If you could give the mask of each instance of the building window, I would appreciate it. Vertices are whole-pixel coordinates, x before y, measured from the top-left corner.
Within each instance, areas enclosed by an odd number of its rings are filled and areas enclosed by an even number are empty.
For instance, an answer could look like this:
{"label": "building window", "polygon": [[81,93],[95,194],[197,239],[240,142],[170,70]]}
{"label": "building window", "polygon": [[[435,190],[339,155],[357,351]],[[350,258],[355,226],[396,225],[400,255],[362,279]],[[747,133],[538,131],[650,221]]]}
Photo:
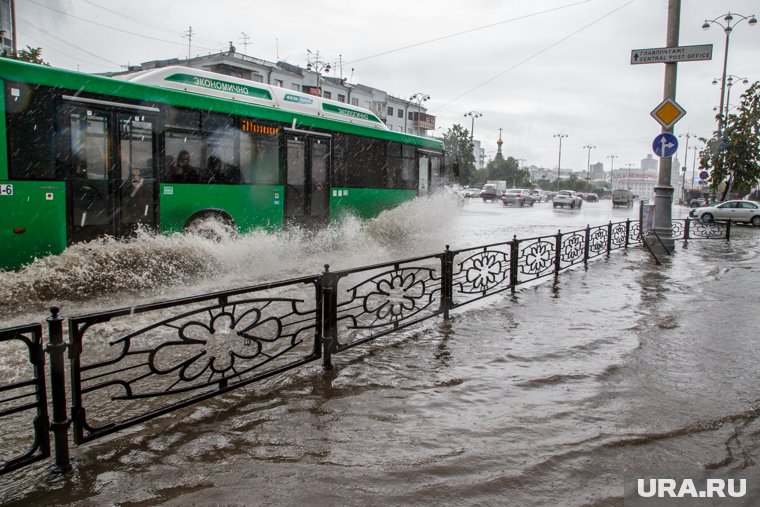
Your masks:
{"label": "building window", "polygon": [[254,72],[251,76],[251,80],[255,82],[263,83],[263,76],[255,73]]}
{"label": "building window", "polygon": [[276,86],[282,88],[283,86],[283,81],[278,79],[275,79],[274,82],[274,86]]}
{"label": "building window", "polygon": [[393,108],[394,107],[388,106],[387,113],[388,116],[393,116],[394,111]]}
{"label": "building window", "polygon": [[329,91],[324,91],[323,93],[323,97],[326,99],[331,99],[331,92]]}
{"label": "building window", "polygon": [[402,109],[398,109],[397,113],[398,118],[403,118],[403,111]]}
{"label": "building window", "polygon": [[345,95],[341,94],[338,94],[337,97],[338,102],[342,102],[345,103],[346,101]]}
{"label": "building window", "polygon": [[359,100],[356,98],[352,98],[351,101],[351,105],[358,106],[359,104]]}
{"label": "building window", "polygon": [[408,118],[406,119],[410,120],[413,120],[413,114],[410,110],[410,112],[408,112]]}

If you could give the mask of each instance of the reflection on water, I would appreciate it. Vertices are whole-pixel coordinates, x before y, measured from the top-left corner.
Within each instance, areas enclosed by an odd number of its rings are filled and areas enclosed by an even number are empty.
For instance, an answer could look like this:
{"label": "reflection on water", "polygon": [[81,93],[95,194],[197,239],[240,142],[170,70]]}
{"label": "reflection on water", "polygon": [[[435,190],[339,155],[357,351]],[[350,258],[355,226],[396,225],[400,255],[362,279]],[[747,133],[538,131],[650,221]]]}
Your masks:
{"label": "reflection on water", "polygon": [[[760,389],[756,380],[760,365],[760,344],[753,324],[760,240],[755,229],[739,228],[730,243],[694,241],[658,268],[640,248],[619,252],[563,274],[557,280],[522,289],[514,296],[500,295],[454,312],[448,322],[437,320],[335,356],[333,371],[311,365],[72,450],[77,463],[71,476],[49,478],[42,464],[1,480],[0,495],[11,505],[472,505],[622,505],[624,471],[631,468],[688,469],[739,469],[760,461]],[[312,250],[317,258],[347,253],[346,265],[360,259],[353,248]],[[387,237],[360,254],[375,258],[371,248],[392,248]],[[479,203],[465,206],[465,222],[479,209]],[[371,233],[361,224],[358,237],[372,243]],[[283,258],[284,270],[296,269]]]}

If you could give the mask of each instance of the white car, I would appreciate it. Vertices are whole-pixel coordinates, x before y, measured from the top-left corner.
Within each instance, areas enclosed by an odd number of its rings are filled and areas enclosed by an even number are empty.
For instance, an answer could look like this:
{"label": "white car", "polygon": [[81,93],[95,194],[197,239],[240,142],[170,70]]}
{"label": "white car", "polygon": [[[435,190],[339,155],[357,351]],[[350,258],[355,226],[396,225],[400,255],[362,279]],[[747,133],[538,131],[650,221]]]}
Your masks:
{"label": "white car", "polygon": [[709,222],[715,220],[729,220],[735,222],[741,222],[750,223],[754,226],[760,226],[760,202],[744,200],[733,200],[711,204],[710,206],[694,208],[690,211],[689,216],[705,222]]}
{"label": "white car", "polygon": [[568,207],[572,209],[581,208],[583,200],[575,191],[565,190],[560,190],[554,198],[553,201],[553,207],[556,208],[560,206],[564,207]]}

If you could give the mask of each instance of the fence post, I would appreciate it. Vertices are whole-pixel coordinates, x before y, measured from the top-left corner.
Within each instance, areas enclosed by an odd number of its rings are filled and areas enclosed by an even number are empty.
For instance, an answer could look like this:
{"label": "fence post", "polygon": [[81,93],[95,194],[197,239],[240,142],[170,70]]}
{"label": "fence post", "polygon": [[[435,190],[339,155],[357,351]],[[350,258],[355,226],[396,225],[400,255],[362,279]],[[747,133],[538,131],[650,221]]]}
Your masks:
{"label": "fence post", "polygon": [[453,254],[450,250],[450,246],[446,244],[446,249],[441,259],[442,265],[442,271],[441,275],[442,281],[442,304],[444,320],[449,320],[449,311],[453,303]]}
{"label": "fence post", "polygon": [[333,274],[329,272],[329,264],[325,264],[323,273],[321,277],[321,300],[323,320],[322,345],[323,349],[323,368],[327,370],[333,368],[331,357],[337,341],[337,277]]}
{"label": "fence post", "polygon": [[53,419],[50,425],[50,430],[54,433],[55,453],[55,459],[57,471],[62,472],[69,470],[71,466],[69,456],[68,433],[71,421],[67,416],[66,394],[64,364],[64,356],[67,346],[63,339],[63,318],[58,316],[59,308],[54,306],[50,308],[51,316],[46,319],[48,324],[48,343],[46,350],[50,357],[50,373],[53,413]]}
{"label": "fence post", "polygon": [[611,252],[612,246],[612,222],[610,221],[608,225],[607,234],[607,255],[609,256]]}
{"label": "fence post", "polygon": [[625,249],[627,249],[629,245],[630,229],[630,218],[626,218],[626,232]]}
{"label": "fence post", "polygon": [[726,240],[728,243],[730,239],[731,223],[732,223],[730,219],[727,223],[726,232]]}
{"label": "fence post", "polygon": [[514,294],[516,290],[516,286],[518,283],[518,272],[517,274],[518,267],[519,245],[519,241],[515,235],[513,235],[513,239],[510,243],[510,280],[511,292]]}
{"label": "fence post", "polygon": [[561,230],[559,230],[556,236],[555,245],[556,254],[555,259],[555,278],[557,277],[561,269],[561,257],[562,235]]}
{"label": "fence post", "polygon": [[684,234],[684,239],[683,237],[685,244],[690,238],[690,229],[691,219],[686,217],[685,221]]}
{"label": "fence post", "polygon": [[590,226],[588,223],[585,232],[584,258],[584,265],[587,269],[588,263],[589,254],[590,246]]}

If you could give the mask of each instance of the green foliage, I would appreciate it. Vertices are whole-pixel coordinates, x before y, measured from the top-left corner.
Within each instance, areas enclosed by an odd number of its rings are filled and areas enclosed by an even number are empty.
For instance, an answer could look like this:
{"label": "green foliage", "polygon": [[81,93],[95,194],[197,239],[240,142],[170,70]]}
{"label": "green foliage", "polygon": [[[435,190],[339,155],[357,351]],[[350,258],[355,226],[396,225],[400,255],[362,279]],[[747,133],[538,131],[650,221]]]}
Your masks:
{"label": "green foliage", "polygon": [[[741,97],[741,103],[736,113],[727,115],[722,134],[716,131],[711,139],[700,139],[707,145],[700,153],[700,169],[710,169],[709,187],[715,192],[723,187],[723,195],[719,198],[723,200],[730,187],[736,191],[745,191],[756,186],[760,180],[760,82],[755,82]],[[728,185],[723,184],[728,180]]]}
{"label": "green foliage", "polygon": [[49,63],[45,62],[42,58],[42,49],[38,47],[39,48],[33,48],[27,45],[26,48],[13,53],[2,55],[5,57],[22,61],[43,65],[49,66]]}
{"label": "green foliage", "polygon": [[486,168],[487,180],[505,180],[508,186],[514,188],[532,188],[529,171],[520,169],[518,161],[511,156],[506,159],[496,159],[489,162]]}
{"label": "green foliage", "polygon": [[443,135],[444,147],[449,153],[453,154],[458,158],[459,168],[459,175],[458,182],[465,185],[470,185],[475,172],[475,161],[473,151],[473,145],[471,141],[470,134],[468,130],[457,124],[453,126]]}

